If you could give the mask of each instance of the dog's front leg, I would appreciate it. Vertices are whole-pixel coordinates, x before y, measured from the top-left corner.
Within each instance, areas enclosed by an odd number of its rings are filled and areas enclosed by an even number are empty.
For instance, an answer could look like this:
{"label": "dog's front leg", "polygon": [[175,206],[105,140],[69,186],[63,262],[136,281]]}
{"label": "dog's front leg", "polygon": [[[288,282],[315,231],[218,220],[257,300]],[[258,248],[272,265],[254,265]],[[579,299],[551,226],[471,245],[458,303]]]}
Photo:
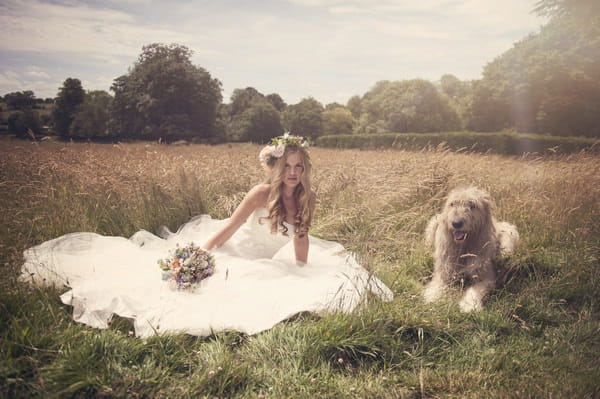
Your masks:
{"label": "dog's front leg", "polygon": [[494,284],[488,281],[480,281],[466,289],[465,294],[459,304],[460,308],[462,312],[468,312],[480,310],[483,308],[483,302],[488,293],[494,288]]}
{"label": "dog's front leg", "polygon": [[443,296],[445,292],[446,286],[440,273],[434,272],[432,279],[425,288],[423,293],[424,299],[426,303],[430,303],[435,301],[439,299]]}

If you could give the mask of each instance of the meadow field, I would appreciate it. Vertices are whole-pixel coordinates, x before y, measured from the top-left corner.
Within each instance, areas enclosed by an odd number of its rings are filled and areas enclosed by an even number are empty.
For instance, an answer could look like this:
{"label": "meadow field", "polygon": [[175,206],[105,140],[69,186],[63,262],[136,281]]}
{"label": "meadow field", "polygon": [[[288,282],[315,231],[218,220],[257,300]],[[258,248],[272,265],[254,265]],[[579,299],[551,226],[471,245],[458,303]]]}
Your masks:
{"label": "meadow field", "polygon": [[[161,145],[154,143],[102,144],[0,140],[0,246],[0,397],[262,398],[600,398],[600,156],[583,152],[571,155],[513,157],[437,150],[419,152],[342,150],[311,148],[313,185],[319,199],[311,235],[341,242],[396,293],[393,303],[374,303],[350,315],[334,314],[324,317],[301,315],[254,336],[230,332],[199,338],[185,334],[136,339],[130,321],[116,317],[108,330],[96,330],[71,321],[71,309],[59,301],[60,288],[36,288],[17,282],[24,249],[68,232],[87,231],[128,237],[141,228],[151,231],[164,224],[174,230],[194,215],[206,213],[220,219],[228,216],[251,186],[265,179],[257,159],[260,146],[250,144],[218,145]],[[517,224],[522,242],[515,255],[498,261],[500,284],[483,311],[464,315],[457,307],[461,287],[454,287],[449,297],[435,304],[425,304],[421,298],[422,287],[431,276],[434,261],[422,237],[427,220],[440,209],[448,190],[466,184],[476,185],[492,193],[496,218]]]}

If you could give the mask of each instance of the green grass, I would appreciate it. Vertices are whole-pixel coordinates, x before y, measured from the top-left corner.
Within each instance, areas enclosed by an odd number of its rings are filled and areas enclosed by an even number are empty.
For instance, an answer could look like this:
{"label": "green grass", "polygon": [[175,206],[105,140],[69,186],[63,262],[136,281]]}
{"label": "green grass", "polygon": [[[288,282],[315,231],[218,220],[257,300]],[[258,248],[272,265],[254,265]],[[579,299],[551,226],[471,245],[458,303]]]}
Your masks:
{"label": "green grass", "polygon": [[[582,154],[531,159],[435,151],[416,153],[393,151],[311,150],[319,202],[312,234],[341,242],[393,289],[396,298],[390,303],[371,302],[368,307],[352,314],[299,315],[253,337],[231,331],[200,338],[183,334],[158,336],[144,340],[134,337],[130,320],[115,317],[107,330],[92,329],[72,321],[70,308],[59,301],[60,289],[31,287],[16,281],[25,248],[68,232],[85,231],[127,236],[142,228],[152,231],[164,223],[173,229],[199,212],[219,217],[227,216],[252,184],[262,180],[255,146],[163,146],[144,144],[106,145],[0,142],[0,258],[3,276],[0,282],[0,397],[281,398],[523,398],[592,398],[600,396],[600,227],[600,160],[594,155]],[[424,226],[441,205],[450,187],[472,182],[489,190],[495,199],[497,217],[517,224],[523,242],[515,255],[498,261],[501,283],[481,313],[465,314],[458,312],[459,286],[437,304],[423,304],[420,291],[432,272],[432,258],[422,239]]]}

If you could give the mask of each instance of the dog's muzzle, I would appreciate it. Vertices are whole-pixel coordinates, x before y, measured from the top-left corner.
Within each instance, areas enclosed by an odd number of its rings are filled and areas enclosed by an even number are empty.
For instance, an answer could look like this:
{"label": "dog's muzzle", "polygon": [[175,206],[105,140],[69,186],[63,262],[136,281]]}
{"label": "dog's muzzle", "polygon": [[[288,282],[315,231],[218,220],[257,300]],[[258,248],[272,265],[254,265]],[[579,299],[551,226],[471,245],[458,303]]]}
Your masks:
{"label": "dog's muzzle", "polygon": [[452,229],[452,234],[455,241],[463,241],[466,239],[467,235],[466,231],[460,230],[464,225],[464,220],[462,219],[454,219],[451,224],[454,229],[453,231]]}
{"label": "dog's muzzle", "polygon": [[452,227],[455,229],[460,229],[462,228],[464,224],[464,220],[462,219],[456,219],[452,221]]}

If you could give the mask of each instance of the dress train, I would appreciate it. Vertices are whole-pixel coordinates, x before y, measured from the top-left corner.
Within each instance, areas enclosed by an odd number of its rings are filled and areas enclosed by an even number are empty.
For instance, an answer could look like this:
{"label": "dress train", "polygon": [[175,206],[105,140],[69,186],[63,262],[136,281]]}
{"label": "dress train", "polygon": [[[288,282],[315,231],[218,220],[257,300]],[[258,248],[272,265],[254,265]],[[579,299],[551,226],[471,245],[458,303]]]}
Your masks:
{"label": "dress train", "polygon": [[296,266],[292,239],[280,233],[270,234],[266,209],[260,207],[223,246],[212,251],[216,261],[216,273],[202,281],[192,292],[172,290],[163,279],[156,260],[166,257],[176,245],[184,246],[192,242],[200,245],[222,226],[225,220],[215,220],[206,215],[196,217],[185,224],[176,233],[164,232],[161,237],[142,230],[129,238],[105,236],[87,232],[67,234],[24,251],[25,260],[20,278],[33,284],[63,286],[69,289],[60,296],[63,303],[73,306],[73,320],[98,328],[107,328],[113,314],[133,319],[136,336],[146,337],[156,334],[184,332],[193,335],[204,336],[224,330],[235,330],[249,334],[257,334],[298,313],[306,311],[321,314],[332,311],[352,312],[363,300],[368,291],[387,302],[394,298],[391,290],[357,263],[356,259],[338,243],[309,236],[310,245],[308,263],[302,267]]}

